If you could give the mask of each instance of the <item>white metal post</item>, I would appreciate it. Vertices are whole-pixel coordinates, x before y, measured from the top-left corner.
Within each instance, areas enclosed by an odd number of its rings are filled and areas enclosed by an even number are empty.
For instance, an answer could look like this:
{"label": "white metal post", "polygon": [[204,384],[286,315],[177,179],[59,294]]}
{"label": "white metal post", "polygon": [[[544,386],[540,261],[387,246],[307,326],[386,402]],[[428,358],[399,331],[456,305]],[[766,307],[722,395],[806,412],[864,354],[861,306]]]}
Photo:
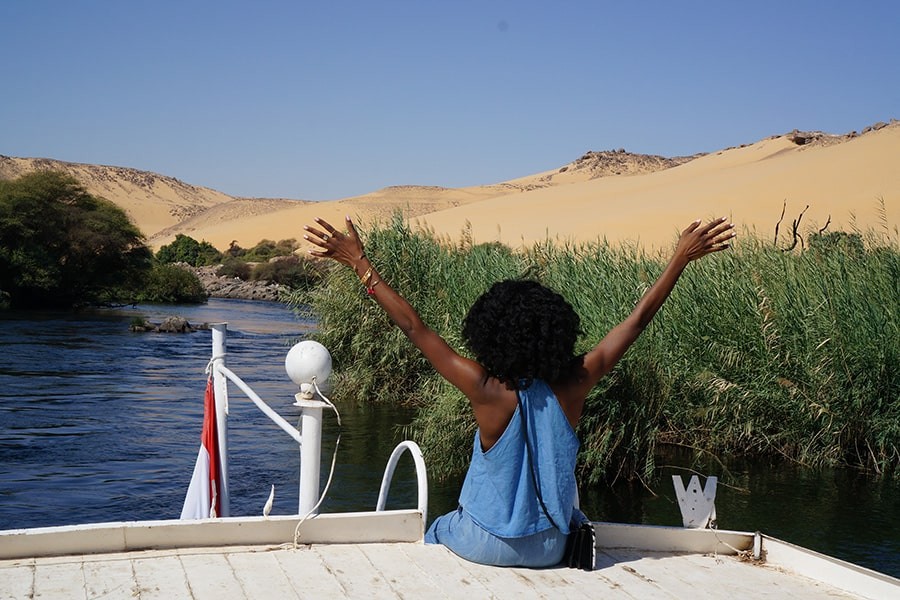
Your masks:
{"label": "white metal post", "polygon": [[311,512],[319,501],[322,423],[323,408],[327,406],[323,401],[308,399],[307,394],[299,393],[295,395],[295,405],[301,407],[301,430],[302,438],[300,462],[300,472],[298,514],[304,516]]}
{"label": "white metal post", "polygon": [[216,368],[220,365],[225,365],[227,323],[217,323],[209,325],[212,331],[212,368],[216,410],[216,419],[219,454],[219,490],[220,512],[219,517],[230,517],[230,503],[228,469],[228,443],[227,428],[228,406],[227,378]]}

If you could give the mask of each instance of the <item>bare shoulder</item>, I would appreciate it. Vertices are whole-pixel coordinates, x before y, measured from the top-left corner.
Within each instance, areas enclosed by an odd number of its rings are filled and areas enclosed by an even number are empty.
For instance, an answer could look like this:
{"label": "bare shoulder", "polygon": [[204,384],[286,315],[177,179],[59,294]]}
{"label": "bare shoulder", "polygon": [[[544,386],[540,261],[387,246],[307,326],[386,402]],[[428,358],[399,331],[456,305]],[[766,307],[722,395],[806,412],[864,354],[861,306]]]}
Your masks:
{"label": "bare shoulder", "polygon": [[493,446],[506,429],[513,415],[518,404],[516,392],[508,388],[496,379],[491,378],[486,381],[477,395],[469,398],[480,433],[483,449],[486,450]]}
{"label": "bare shoulder", "polygon": [[587,374],[582,366],[573,371],[568,377],[550,386],[570,424],[575,429],[583,411],[586,397],[591,387],[587,378]]}

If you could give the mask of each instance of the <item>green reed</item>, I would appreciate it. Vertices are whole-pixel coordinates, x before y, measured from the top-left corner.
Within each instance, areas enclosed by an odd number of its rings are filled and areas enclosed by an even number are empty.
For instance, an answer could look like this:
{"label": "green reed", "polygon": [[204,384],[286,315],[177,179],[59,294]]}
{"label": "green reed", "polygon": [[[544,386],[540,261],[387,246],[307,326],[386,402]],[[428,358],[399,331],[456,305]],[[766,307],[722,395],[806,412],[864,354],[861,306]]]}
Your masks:
{"label": "green reed", "polygon": [[[643,479],[654,475],[657,444],[675,444],[715,457],[746,456],[781,457],[811,466],[849,465],[881,473],[897,473],[900,462],[900,257],[896,235],[871,236],[864,251],[837,247],[786,253],[746,231],[734,248],[691,264],[659,314],[615,369],[590,393],[578,432],[581,439],[580,476],[586,483],[611,478]],[[627,314],[664,267],[666,257],[648,255],[631,246],[612,246],[606,243],[568,244],[549,241],[515,252],[499,244],[474,244],[468,230],[455,242],[410,229],[399,216],[364,232],[366,251],[386,281],[407,298],[429,325],[465,355],[459,329],[470,304],[495,281],[511,277],[533,277],[564,295],[582,318],[579,351],[586,351]],[[350,270],[335,266],[327,271],[324,285],[292,297],[295,306],[308,305],[320,324],[316,338],[331,350],[337,371],[337,396],[350,401],[403,403],[420,408],[408,434],[421,444],[436,477],[456,475],[467,466],[475,426],[464,396],[444,382],[376,305]]]}

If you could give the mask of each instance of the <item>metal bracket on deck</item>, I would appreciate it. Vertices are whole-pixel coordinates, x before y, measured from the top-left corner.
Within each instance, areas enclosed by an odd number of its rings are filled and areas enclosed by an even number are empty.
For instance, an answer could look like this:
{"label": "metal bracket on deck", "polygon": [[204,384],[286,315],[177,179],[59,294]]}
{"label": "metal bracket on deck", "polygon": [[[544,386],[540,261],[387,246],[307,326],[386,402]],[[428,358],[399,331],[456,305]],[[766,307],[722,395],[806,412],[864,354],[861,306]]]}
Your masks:
{"label": "metal bracket on deck", "polygon": [[715,528],[716,513],[714,504],[718,477],[712,476],[707,477],[705,487],[701,488],[697,475],[691,477],[687,489],[685,489],[681,476],[673,474],[672,478],[683,521],[684,528]]}

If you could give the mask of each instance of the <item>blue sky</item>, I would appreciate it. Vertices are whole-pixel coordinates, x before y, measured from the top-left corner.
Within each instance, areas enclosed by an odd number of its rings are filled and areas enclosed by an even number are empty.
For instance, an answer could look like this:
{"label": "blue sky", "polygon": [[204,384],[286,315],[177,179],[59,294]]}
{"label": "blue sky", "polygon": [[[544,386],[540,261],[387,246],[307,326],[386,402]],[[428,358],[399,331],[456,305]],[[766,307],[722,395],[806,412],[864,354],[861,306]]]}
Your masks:
{"label": "blue sky", "polygon": [[352,196],[390,185],[415,184],[455,187],[497,182],[558,167],[590,150],[619,149],[670,156],[717,150],[799,128],[844,133],[900,116],[900,1],[797,1],[709,2],[500,1],[240,2],[227,1],[3,0],[0,4],[0,154],[124,166],[153,171],[236,195],[324,200]]}

